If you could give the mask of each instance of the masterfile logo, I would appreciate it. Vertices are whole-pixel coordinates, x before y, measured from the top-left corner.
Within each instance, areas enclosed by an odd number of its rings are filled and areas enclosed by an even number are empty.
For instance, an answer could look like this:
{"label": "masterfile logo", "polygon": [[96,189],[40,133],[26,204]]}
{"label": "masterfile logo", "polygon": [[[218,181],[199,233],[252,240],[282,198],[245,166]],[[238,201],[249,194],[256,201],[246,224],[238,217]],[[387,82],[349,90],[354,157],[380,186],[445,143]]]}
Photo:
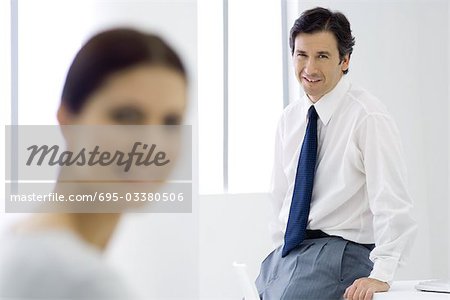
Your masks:
{"label": "masterfile logo", "polygon": [[6,154],[7,160],[5,194],[5,211],[10,212],[120,212],[124,211],[141,212],[190,212],[192,195],[192,156],[191,125],[108,125],[26,126],[6,126]]}
{"label": "masterfile logo", "polygon": [[[147,125],[143,126],[133,125],[110,125],[106,126],[92,125],[40,126],[28,126],[6,126],[6,155],[7,159],[6,174],[6,180],[54,180],[58,177],[64,180],[102,181],[115,180],[192,180],[192,162],[191,125]],[[17,174],[17,178],[12,178],[13,174]]]}
{"label": "masterfile logo", "polygon": [[[31,153],[25,165],[29,166],[34,163],[39,166],[43,164],[45,159],[47,159],[47,164],[51,166],[55,165],[64,166],[69,166],[73,165],[82,166],[86,165],[91,166],[99,165],[104,166],[108,166],[115,163],[119,166],[124,166],[124,171],[128,172],[133,164],[133,161],[136,166],[152,166],[150,165],[161,166],[165,165],[171,161],[166,158],[166,153],[163,151],[155,151],[157,144],[148,145],[140,142],[135,142],[130,152],[126,153],[118,150],[113,153],[107,151],[101,152],[99,145],[95,146],[93,150],[89,151],[84,147],[77,153],[70,151],[63,151],[59,153],[60,148],[57,144],[51,147],[47,145],[37,146],[39,145],[33,145],[27,148]],[[41,155],[33,162],[37,154]],[[140,147],[143,151],[138,151]]]}

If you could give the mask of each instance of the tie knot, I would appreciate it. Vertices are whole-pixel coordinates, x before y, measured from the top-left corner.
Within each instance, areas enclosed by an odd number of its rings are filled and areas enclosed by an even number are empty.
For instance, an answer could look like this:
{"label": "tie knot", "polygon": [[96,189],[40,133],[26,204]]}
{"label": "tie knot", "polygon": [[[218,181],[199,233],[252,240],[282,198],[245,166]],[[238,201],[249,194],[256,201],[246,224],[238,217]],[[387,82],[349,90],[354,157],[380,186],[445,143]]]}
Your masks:
{"label": "tie knot", "polygon": [[312,120],[317,120],[318,115],[316,109],[315,111],[315,107],[313,105],[309,108],[308,113],[308,118],[309,120],[314,119]]}

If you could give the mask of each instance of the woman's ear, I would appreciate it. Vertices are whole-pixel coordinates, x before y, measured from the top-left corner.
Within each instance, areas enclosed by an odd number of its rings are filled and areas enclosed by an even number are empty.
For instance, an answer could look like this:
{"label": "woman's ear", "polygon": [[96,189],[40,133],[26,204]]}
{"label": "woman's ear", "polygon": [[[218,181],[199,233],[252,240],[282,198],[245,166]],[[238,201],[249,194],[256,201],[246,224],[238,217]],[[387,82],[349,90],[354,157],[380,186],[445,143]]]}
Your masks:
{"label": "woman's ear", "polygon": [[70,132],[66,125],[70,125],[73,124],[74,119],[73,121],[74,116],[73,115],[67,108],[63,103],[61,103],[58,109],[57,114],[57,119],[63,135],[67,143],[69,143],[70,139],[69,132]]}
{"label": "woman's ear", "polygon": [[72,115],[68,110],[66,106],[62,103],[61,103],[58,109],[57,114],[57,118],[59,125],[66,125],[71,124]]}

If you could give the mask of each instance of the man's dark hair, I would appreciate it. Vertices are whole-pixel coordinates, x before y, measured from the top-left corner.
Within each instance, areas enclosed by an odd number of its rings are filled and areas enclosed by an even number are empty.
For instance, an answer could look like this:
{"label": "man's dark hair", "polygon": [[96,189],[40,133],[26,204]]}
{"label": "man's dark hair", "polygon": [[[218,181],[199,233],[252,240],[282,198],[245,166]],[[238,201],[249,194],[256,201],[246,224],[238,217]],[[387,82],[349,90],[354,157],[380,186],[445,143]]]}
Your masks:
{"label": "man's dark hair", "polygon": [[[342,62],[346,54],[351,55],[355,44],[355,38],[352,36],[351,31],[350,24],[345,15],[339,12],[333,12],[327,9],[321,7],[317,7],[312,9],[304,11],[300,17],[295,22],[290,32],[290,39],[289,41],[292,55],[294,53],[295,39],[298,34],[305,33],[309,34],[324,31],[329,31],[334,34],[337,41],[340,59],[340,63]],[[347,75],[348,69],[342,72]]]}

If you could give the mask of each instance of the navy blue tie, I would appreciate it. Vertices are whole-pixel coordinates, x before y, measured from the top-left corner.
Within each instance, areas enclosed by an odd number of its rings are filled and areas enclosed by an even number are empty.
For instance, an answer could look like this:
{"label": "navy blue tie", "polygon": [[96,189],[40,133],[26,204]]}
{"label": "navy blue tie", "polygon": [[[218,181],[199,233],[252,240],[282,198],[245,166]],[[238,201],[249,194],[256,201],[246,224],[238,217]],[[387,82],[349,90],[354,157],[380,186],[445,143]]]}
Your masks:
{"label": "navy blue tie", "polygon": [[282,252],[282,257],[288,255],[290,251],[302,243],[305,237],[306,230],[310,208],[311,199],[313,187],[317,152],[317,121],[318,115],[313,105],[308,109],[308,122],[298,162],[293,194],[287,226],[284,241],[284,246]]}

